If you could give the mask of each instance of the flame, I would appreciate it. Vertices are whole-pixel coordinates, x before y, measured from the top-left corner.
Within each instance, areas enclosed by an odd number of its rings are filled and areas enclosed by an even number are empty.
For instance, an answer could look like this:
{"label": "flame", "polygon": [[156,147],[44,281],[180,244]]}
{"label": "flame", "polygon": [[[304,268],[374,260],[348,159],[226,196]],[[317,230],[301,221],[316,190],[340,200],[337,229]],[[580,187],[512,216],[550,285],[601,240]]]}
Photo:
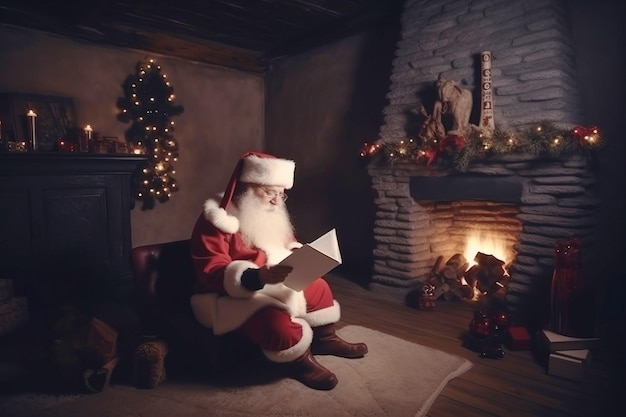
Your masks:
{"label": "flame", "polygon": [[466,238],[466,244],[464,252],[464,256],[472,265],[476,263],[474,259],[477,253],[480,252],[488,255],[492,255],[508,264],[513,260],[514,255],[512,249],[508,248],[507,242],[502,236],[496,232],[491,232],[480,230],[471,231]]}
{"label": "flame", "polygon": [[[474,301],[478,300],[484,294],[474,285],[472,288],[473,295],[472,296],[471,300]],[[461,284],[469,286],[469,284],[466,279],[465,277],[461,277]]]}
{"label": "flame", "polygon": [[[467,235],[466,240],[466,244],[464,252],[465,257],[470,263],[470,267],[478,263],[474,259],[478,252],[493,256],[503,261],[505,266],[511,263],[514,257],[514,252],[507,243],[505,238],[500,234],[496,232],[490,232],[482,230],[474,230]],[[484,294],[474,285],[472,300],[476,301]],[[463,285],[469,285],[464,276],[461,281]],[[505,276],[509,273],[503,265]]]}

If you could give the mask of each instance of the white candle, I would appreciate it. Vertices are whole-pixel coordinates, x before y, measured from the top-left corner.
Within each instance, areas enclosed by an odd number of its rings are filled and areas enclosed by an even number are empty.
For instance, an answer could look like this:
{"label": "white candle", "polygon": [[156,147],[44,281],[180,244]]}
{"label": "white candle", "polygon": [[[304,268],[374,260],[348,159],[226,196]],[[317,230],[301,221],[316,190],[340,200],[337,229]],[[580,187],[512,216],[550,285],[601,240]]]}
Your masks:
{"label": "white candle", "polygon": [[31,108],[27,113],[27,117],[29,122],[30,138],[33,150],[37,150],[36,129],[36,119],[37,115]]}
{"label": "white candle", "polygon": [[89,125],[87,125],[84,129],[87,139],[90,140],[92,139],[92,135],[93,131],[92,127]]}

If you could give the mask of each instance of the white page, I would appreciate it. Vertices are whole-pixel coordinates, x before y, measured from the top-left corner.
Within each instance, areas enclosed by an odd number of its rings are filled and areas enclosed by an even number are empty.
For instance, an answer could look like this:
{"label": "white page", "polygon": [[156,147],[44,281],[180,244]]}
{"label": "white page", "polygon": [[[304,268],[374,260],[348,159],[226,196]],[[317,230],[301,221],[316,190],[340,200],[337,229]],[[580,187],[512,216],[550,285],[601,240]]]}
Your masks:
{"label": "white page", "polygon": [[293,271],[285,279],[284,284],[297,291],[304,289],[308,285],[317,278],[322,276],[337,266],[341,264],[341,257],[337,240],[335,228],[313,242],[295,250],[292,254],[279,263],[282,265],[288,265],[293,267]]}
{"label": "white page", "polygon": [[333,229],[328,232],[309,244],[312,247],[337,261],[337,262],[342,263],[342,261],[337,238],[336,233],[336,229]]}

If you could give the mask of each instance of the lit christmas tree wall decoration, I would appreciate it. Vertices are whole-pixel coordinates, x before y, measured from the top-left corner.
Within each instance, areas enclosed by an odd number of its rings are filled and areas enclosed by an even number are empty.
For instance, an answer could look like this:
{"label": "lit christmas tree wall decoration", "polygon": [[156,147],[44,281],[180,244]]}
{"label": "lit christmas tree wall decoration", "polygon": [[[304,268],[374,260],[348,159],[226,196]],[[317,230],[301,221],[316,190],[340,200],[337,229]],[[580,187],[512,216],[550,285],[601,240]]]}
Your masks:
{"label": "lit christmas tree wall decoration", "polygon": [[178,153],[178,144],[173,135],[174,123],[170,118],[181,114],[184,110],[183,106],[174,104],[173,88],[153,58],[145,62],[137,62],[136,73],[128,76],[123,84],[124,96],[118,99],[117,104],[120,111],[117,117],[122,122],[131,124],[125,133],[125,137],[133,153],[145,153],[148,157],[147,161],[139,166],[134,177],[134,190],[136,199],[142,201],[142,210],[153,209],[157,200],[162,203],[168,201],[172,193],[178,191],[173,163],[177,161]]}

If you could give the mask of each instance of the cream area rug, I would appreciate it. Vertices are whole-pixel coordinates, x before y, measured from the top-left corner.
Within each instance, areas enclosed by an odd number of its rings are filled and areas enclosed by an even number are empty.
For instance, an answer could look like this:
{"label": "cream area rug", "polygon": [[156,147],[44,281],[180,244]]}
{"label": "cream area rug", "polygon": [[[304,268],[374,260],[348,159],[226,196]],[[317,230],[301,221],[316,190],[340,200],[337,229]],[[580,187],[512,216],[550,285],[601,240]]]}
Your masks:
{"label": "cream area rug", "polygon": [[75,417],[82,416],[99,417],[162,416],[191,417],[210,416],[233,417],[261,416],[272,417],[313,417],[356,416],[424,417],[448,381],[468,371],[473,364],[466,359],[406,341],[381,332],[358,326],[345,326],[337,332],[348,341],[362,341],[368,344],[369,352],[365,357],[358,359],[347,359],[330,356],[317,356],[318,361],[338,375],[339,383],[332,391],[313,390],[292,379],[266,372],[262,378],[257,368],[253,376],[248,368],[244,374],[238,372],[218,381],[166,381],[154,389],[142,390],[130,386],[113,385],[100,393],[89,395],[51,407],[35,410],[32,416],[43,417]]}

